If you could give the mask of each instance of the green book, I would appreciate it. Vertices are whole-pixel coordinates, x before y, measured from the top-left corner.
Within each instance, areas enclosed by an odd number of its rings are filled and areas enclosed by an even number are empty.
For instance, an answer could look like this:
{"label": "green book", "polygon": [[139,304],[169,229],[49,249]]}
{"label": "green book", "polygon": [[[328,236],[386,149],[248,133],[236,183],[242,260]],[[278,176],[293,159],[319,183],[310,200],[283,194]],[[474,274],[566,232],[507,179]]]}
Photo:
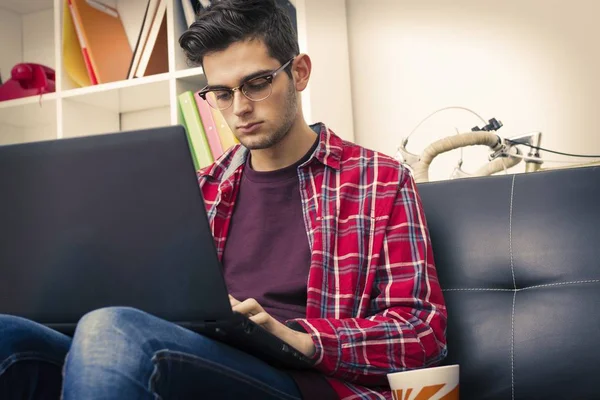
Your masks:
{"label": "green book", "polygon": [[210,165],[214,161],[206,136],[204,128],[202,124],[199,112],[192,91],[187,91],[182,93],[178,96],[178,100],[181,120],[186,129],[189,144],[196,169],[200,169]]}
{"label": "green book", "polygon": [[181,124],[182,125],[183,125],[186,131],[191,156],[192,156],[194,167],[196,171],[200,169],[199,166],[197,158],[192,146],[192,143],[190,139],[187,127],[185,123],[185,120],[183,116],[183,112],[181,106],[178,101],[179,120]]}

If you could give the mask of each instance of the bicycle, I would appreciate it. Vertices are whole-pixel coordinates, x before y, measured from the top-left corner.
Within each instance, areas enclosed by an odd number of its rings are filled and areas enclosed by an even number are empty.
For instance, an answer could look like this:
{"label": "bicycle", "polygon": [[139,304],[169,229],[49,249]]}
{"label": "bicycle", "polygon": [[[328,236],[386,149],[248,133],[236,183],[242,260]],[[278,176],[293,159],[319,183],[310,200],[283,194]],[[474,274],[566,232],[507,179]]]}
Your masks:
{"label": "bicycle", "polygon": [[[472,173],[468,173],[462,169],[462,157],[449,179],[488,176],[503,171],[507,174],[509,169],[525,161],[525,173],[557,169],[600,165],[600,155],[579,155],[550,150],[540,147],[542,138],[542,132],[533,132],[509,138],[503,138],[495,132],[502,127],[502,123],[494,118],[486,121],[478,114],[468,108],[452,106],[443,108],[434,112],[421,121],[402,141],[395,156],[397,160],[405,164],[412,170],[415,181],[420,183],[429,181],[429,167],[436,157],[449,151],[470,146],[480,145],[489,147],[491,151],[489,162]],[[485,125],[481,128],[476,125],[471,131],[445,137],[434,142],[427,146],[419,156],[407,150],[408,140],[423,123],[435,114],[448,109],[458,109],[467,111],[478,117]],[[584,163],[578,162],[567,162],[567,165],[547,168],[542,167],[544,161],[540,155],[540,151],[581,158],[593,158],[598,159],[591,162]],[[524,155],[518,146],[527,146],[530,150],[528,154]]]}

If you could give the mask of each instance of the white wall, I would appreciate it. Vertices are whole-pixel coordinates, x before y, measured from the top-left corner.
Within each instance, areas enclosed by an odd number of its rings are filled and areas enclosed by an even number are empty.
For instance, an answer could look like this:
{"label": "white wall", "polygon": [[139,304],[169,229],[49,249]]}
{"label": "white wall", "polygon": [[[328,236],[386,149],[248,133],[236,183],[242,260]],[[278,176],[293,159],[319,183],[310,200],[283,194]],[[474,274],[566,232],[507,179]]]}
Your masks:
{"label": "white wall", "polygon": [[[600,2],[596,0],[509,0],[495,1],[473,0],[379,0],[375,1],[346,0],[355,134],[355,142],[394,156],[402,137],[407,135],[425,116],[438,109],[454,105],[471,108],[487,119],[495,117],[505,124],[498,134],[508,137],[536,130],[543,131],[543,146],[568,152],[600,154],[600,130],[595,119],[600,105],[600,25],[596,22],[600,11]],[[465,131],[482,122],[466,112],[446,111],[432,118],[418,130],[409,142],[408,149],[419,154],[431,141],[456,133],[455,128]],[[430,172],[430,180],[447,179],[458,160],[458,150],[433,162]],[[482,146],[465,150],[464,170],[473,172],[487,160],[487,151]],[[545,159],[561,159],[546,153]],[[515,172],[524,168],[517,166]]]}
{"label": "white wall", "polygon": [[38,63],[48,66],[54,69],[56,68],[55,57],[54,37],[53,34],[54,11],[51,7],[50,9],[36,12],[24,15],[22,19],[23,55],[23,62]]}
{"label": "white wall", "polygon": [[346,18],[346,0],[295,0],[297,14],[300,51],[306,53],[311,57],[313,68],[308,88],[303,94],[302,104],[306,119],[308,123],[323,122],[331,129],[342,138],[350,141],[354,140],[354,122],[352,118],[352,98],[348,42],[348,30]]}
{"label": "white wall", "polygon": [[3,82],[8,80],[11,76],[11,70],[15,64],[22,62],[23,58],[21,28],[21,18],[16,14],[12,12],[0,9],[0,53],[3,57],[0,57],[0,72]]}

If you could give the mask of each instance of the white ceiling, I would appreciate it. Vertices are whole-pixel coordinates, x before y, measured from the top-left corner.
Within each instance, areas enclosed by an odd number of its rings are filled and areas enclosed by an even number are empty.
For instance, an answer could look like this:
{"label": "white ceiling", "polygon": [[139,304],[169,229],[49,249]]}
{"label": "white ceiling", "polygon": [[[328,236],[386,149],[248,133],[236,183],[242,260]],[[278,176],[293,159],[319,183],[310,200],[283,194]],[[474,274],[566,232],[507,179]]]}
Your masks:
{"label": "white ceiling", "polygon": [[14,12],[21,14],[33,13],[34,12],[51,9],[53,8],[53,0],[0,0],[0,9],[2,9]]}

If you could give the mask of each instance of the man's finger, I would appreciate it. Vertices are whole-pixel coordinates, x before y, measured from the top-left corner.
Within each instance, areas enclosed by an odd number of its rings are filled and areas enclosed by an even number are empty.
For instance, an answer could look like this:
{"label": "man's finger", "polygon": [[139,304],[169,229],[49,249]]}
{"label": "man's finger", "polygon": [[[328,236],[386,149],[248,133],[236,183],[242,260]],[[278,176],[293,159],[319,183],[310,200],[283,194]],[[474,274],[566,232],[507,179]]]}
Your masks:
{"label": "man's finger", "polygon": [[263,311],[255,315],[249,317],[249,319],[258,325],[262,325],[268,322],[270,318],[269,314]]}
{"label": "man's finger", "polygon": [[230,303],[232,307],[238,304],[240,304],[240,302],[232,296],[230,294],[229,297]]}
{"label": "man's finger", "polygon": [[244,301],[233,306],[233,311],[240,313],[247,316],[252,316],[264,311],[260,305],[253,299],[248,299]]}

